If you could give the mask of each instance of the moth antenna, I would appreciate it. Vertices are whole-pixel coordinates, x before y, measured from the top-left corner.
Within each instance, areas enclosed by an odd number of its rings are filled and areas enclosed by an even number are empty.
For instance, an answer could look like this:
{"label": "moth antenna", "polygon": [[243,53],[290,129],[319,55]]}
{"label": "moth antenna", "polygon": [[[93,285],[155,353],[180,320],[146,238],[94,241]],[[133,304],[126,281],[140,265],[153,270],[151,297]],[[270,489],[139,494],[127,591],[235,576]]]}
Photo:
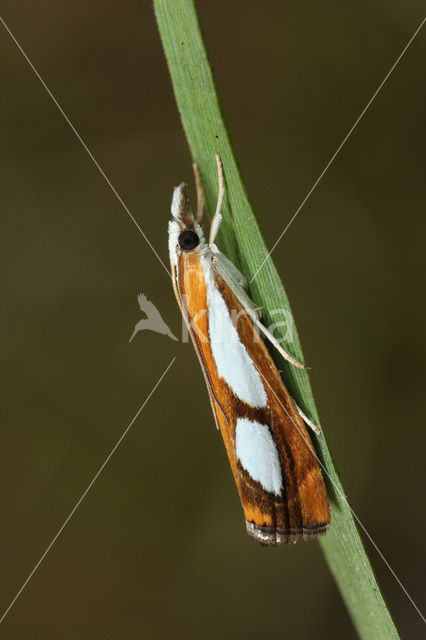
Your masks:
{"label": "moth antenna", "polygon": [[197,205],[196,222],[201,223],[203,216],[205,208],[205,198],[203,186],[199,169],[198,165],[195,162],[193,165],[193,169],[195,181],[197,197]]}
{"label": "moth antenna", "polygon": [[225,193],[225,189],[223,169],[220,156],[218,153],[215,157],[216,161],[218,174],[218,196],[216,210],[211,223],[209,241],[209,246],[213,245],[222,221],[222,217],[221,210]]}

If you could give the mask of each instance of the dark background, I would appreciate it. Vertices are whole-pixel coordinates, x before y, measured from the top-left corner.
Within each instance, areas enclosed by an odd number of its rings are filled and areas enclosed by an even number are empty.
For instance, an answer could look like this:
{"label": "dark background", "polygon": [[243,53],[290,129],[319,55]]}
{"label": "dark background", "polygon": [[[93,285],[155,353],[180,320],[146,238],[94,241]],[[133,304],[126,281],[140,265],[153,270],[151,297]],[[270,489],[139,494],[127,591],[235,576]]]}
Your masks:
{"label": "dark background", "polygon": [[[174,355],[177,360],[4,621],[2,638],[49,638],[355,638],[355,633],[317,543],[263,550],[246,536],[239,502],[220,438],[215,429],[204,382],[192,347],[146,331],[127,344],[134,325],[141,317],[135,296],[142,290],[158,307],[167,323],[179,334],[181,322],[169,278],[4,29],[0,27],[2,144],[1,165],[2,356],[1,537],[1,610],[8,605]],[[421,606],[424,515],[422,477],[424,436],[424,305],[421,301],[424,223],[421,156],[423,31],[419,34],[274,253],[293,305],[322,420],[352,506],[415,601]],[[422,20],[420,2],[295,2],[199,1],[200,16],[230,130],[248,188],[269,246],[274,242]],[[163,259],[168,261],[166,229],[173,185],[191,179],[191,161],[179,121],[150,2],[22,2],[2,1],[2,16]],[[366,545],[399,629],[405,638],[421,638],[420,618],[374,549]]]}

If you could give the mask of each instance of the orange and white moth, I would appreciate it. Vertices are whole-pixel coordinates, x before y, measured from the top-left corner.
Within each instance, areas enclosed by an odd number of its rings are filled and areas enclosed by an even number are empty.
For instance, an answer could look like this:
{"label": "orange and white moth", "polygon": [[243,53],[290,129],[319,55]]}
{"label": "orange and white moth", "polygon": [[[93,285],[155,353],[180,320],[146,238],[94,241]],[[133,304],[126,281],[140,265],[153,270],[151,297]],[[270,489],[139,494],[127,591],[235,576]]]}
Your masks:
{"label": "orange and white moth", "polygon": [[198,197],[197,216],[192,215],[185,183],[175,188],[171,207],[172,219],[169,223],[169,248],[173,284],[177,300],[190,332],[205,378],[216,423],[221,432],[244,512],[248,534],[264,545],[291,543],[324,533],[329,526],[330,518],[328,501],[320,468],[304,422],[316,429],[301,413],[289,394],[261,337],[260,332],[295,366],[304,367],[286,353],[276,339],[261,323],[258,310],[248,296],[246,279],[226,256],[222,254],[214,243],[222,218],[220,211],[224,195],[224,181],[220,159],[217,155],[219,186],[217,209],[211,223],[209,241],[205,241],[200,223],[204,207],[204,198],[197,166],[195,170]]}

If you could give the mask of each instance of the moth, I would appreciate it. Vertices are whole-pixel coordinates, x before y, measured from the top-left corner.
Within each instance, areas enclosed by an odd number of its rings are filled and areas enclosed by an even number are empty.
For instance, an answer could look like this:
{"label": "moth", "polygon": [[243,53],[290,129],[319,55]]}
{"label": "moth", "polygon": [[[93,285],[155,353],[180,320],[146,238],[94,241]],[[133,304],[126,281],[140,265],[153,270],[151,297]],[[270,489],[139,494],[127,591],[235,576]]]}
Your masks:
{"label": "moth", "polygon": [[248,534],[265,546],[310,539],[326,532],[330,522],[329,506],[320,467],[304,421],[317,431],[316,427],[303,415],[291,397],[263,340],[261,334],[295,367],[305,366],[289,355],[261,322],[259,311],[249,297],[247,281],[237,268],[216,246],[215,240],[222,218],[221,209],[225,192],[223,172],[220,157],[216,156],[219,182],[217,208],[211,223],[208,244],[200,224],[206,204],[198,168],[194,166],[198,200],[196,217],[192,214],[185,182],[175,188],[171,207],[172,219],[169,223],[169,248],[173,286],[178,303],[188,328],[203,371],[217,427],[221,432],[243,509]]}

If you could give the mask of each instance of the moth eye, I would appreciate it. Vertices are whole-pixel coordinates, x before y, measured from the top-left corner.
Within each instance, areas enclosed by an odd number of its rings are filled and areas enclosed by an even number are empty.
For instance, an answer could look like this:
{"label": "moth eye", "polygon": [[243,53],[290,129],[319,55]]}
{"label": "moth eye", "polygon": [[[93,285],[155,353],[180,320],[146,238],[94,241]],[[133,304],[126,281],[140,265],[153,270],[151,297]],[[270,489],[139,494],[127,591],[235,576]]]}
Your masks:
{"label": "moth eye", "polygon": [[189,251],[195,248],[199,243],[199,237],[194,231],[190,230],[186,230],[181,232],[178,238],[178,242],[182,250]]}

